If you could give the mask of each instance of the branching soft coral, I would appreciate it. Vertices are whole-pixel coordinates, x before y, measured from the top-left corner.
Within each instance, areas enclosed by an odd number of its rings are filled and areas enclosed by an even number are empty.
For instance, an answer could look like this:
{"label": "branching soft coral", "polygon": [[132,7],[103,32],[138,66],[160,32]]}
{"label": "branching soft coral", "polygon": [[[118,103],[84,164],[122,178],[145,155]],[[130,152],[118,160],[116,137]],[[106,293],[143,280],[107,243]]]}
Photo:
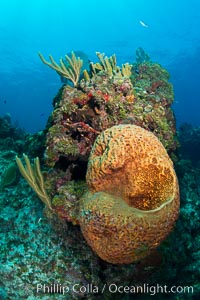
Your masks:
{"label": "branching soft coral", "polygon": [[39,56],[43,63],[47,65],[51,68],[55,70],[58,74],[71,81],[75,87],[77,86],[80,76],[82,65],[83,67],[83,61],[72,52],[71,58],[67,55],[65,55],[65,57],[68,63],[68,65],[67,66],[62,58],[60,60],[60,65],[56,63],[52,55],[49,55],[50,61],[49,63],[46,59],[45,61],[45,59],[41,53],[39,53]]}

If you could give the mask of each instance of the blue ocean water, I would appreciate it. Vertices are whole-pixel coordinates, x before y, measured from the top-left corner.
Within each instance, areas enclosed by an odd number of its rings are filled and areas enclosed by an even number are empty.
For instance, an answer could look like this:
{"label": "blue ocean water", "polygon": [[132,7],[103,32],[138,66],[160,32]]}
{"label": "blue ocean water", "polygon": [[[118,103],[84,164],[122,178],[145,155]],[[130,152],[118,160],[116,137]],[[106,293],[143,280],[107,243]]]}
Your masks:
{"label": "blue ocean water", "polygon": [[184,122],[188,122],[194,125],[200,125],[199,111],[200,105],[199,86],[200,70],[199,66],[200,60],[199,54],[200,44],[200,1],[172,0],[165,1],[155,0],[148,1],[144,0],[102,1],[80,0],[69,1],[63,0],[1,0],[0,5],[0,115],[11,114],[12,120],[20,126],[30,132],[35,132],[44,128],[47,119],[52,110],[52,100],[62,84],[58,75],[49,68],[43,65],[38,56],[39,50],[46,58],[51,53],[56,60],[73,50],[80,50],[85,52],[91,60],[95,60],[95,51],[103,52],[107,55],[116,54],[119,64],[123,62],[131,62],[135,60],[135,52],[138,47],[142,47],[150,56],[152,61],[160,62],[171,73],[171,81],[174,85],[175,97],[174,108],[178,125]]}

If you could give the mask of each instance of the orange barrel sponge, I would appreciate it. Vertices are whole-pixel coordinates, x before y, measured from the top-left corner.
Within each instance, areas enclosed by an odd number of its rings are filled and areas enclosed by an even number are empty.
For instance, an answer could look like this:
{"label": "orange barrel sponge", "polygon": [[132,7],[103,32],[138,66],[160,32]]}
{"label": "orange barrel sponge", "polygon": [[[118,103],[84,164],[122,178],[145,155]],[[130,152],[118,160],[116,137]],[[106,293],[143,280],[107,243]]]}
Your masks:
{"label": "orange barrel sponge", "polygon": [[173,166],[173,164],[164,147],[154,134],[140,127],[133,125],[118,125],[110,128],[101,133],[97,138],[93,146],[89,159],[86,180],[88,185],[89,191],[82,199],[80,205],[80,224],[83,235],[88,243],[97,255],[106,261],[115,264],[128,264],[139,260],[145,257],[163,241],[172,229],[179,213],[179,192],[178,181]]}

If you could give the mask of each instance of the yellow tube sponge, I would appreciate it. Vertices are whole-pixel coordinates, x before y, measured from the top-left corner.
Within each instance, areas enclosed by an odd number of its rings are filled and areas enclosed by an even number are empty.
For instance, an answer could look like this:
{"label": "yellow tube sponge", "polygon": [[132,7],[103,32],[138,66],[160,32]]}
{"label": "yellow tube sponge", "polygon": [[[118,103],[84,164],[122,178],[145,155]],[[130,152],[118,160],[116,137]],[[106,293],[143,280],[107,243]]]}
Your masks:
{"label": "yellow tube sponge", "polygon": [[179,190],[177,178],[171,161],[164,147],[154,134],[140,127],[133,125],[118,125],[110,128],[101,133],[96,140],[92,149],[88,164],[86,179],[88,185],[89,191],[82,200],[80,206],[80,223],[82,232],[88,243],[97,254],[105,261],[116,264],[127,264],[141,259],[145,257],[163,241],[172,229],[179,212]]}

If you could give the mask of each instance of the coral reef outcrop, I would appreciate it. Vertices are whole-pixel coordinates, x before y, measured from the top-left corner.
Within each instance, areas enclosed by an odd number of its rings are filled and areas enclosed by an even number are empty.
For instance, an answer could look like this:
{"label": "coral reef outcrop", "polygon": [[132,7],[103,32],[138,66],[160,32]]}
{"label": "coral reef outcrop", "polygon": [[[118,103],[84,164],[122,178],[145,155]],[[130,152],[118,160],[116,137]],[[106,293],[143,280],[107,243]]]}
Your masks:
{"label": "coral reef outcrop", "polygon": [[169,82],[169,73],[159,65],[146,59],[147,55],[140,48],[136,54],[141,58],[132,64],[126,63],[118,67],[116,55],[108,57],[101,53],[97,52],[98,62],[90,62],[90,69],[83,70],[76,86],[72,86],[69,82],[61,87],[53,102],[54,109],[48,121],[46,132],[46,146],[44,158],[46,165],[50,170],[45,176],[45,183],[54,209],[60,217],[77,224],[78,222],[76,217],[80,199],[85,192],[85,179],[87,168],[88,160],[93,144],[100,133],[110,127],[121,124],[131,124],[139,126],[153,133],[162,143],[171,157],[176,149],[178,144],[176,136],[175,120],[171,106],[173,99],[173,90],[172,86]]}
{"label": "coral reef outcrop", "polygon": [[[43,173],[40,168],[39,159],[35,158],[33,167],[28,157],[24,154],[25,168],[19,156],[16,161],[23,176],[40,197],[46,206],[47,215],[57,214],[60,219],[80,225],[84,236],[92,248],[102,259],[116,264],[133,262],[143,258],[159,245],[171,230],[178,214],[179,206],[179,198],[178,185],[172,162],[167,153],[172,154],[177,145],[174,117],[170,107],[173,100],[173,94],[172,85],[168,82],[169,74],[159,65],[153,63],[146,59],[145,52],[138,49],[136,65],[127,63],[119,67],[115,55],[108,57],[102,53],[96,52],[99,62],[90,62],[90,70],[81,70],[83,61],[73,53],[71,57],[67,56],[68,65],[61,59],[58,65],[50,55],[51,64],[40,55],[42,61],[61,75],[65,74],[68,81],[60,90],[53,102],[54,110],[48,121],[46,129],[46,146],[44,158],[48,171]],[[78,75],[75,81],[70,77],[68,73],[76,70]],[[108,236],[113,238],[107,242]]]}
{"label": "coral reef outcrop", "polygon": [[169,78],[169,73],[158,64],[148,61],[131,64],[125,64],[120,67],[117,64],[115,55],[108,58],[98,52],[97,53],[100,62],[90,64],[91,68],[90,72],[83,72],[84,78],[80,80],[77,86],[64,85],[59,91],[53,102],[54,110],[48,124],[48,129],[45,154],[46,162],[49,167],[53,167],[57,165],[64,164],[65,168],[71,168],[71,162],[77,166],[80,162],[86,165],[93,143],[100,132],[114,125],[121,124],[132,124],[140,126],[154,133],[159,139],[170,154],[176,149],[177,145],[175,119],[171,107],[173,100],[173,90],[172,85],[168,82]]}

